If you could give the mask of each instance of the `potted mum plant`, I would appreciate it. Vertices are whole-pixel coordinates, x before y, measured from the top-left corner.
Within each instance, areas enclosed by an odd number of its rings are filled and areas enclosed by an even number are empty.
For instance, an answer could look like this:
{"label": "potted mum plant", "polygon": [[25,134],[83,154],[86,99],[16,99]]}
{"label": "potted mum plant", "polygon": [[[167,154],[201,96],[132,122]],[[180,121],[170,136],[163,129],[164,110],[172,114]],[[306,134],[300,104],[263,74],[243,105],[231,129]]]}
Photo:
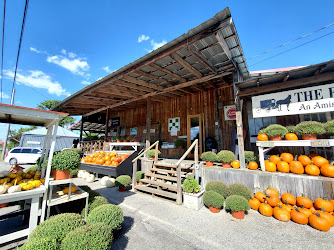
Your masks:
{"label": "potted mum plant", "polygon": [[288,132],[288,130],[283,126],[279,124],[272,124],[268,126],[262,131],[269,137],[269,139],[274,141],[281,140],[282,140],[282,136],[283,138]]}
{"label": "potted mum plant", "polygon": [[225,168],[231,168],[231,163],[235,160],[235,156],[233,152],[226,150],[221,150],[217,155],[217,160],[220,162],[222,162],[222,167]]}
{"label": "potted mum plant", "polygon": [[174,144],[177,148],[181,148],[181,149],[186,147],[186,145],[187,145],[185,141],[181,139],[177,139],[174,143]]}
{"label": "potted mum plant", "polygon": [[184,181],[182,185],[183,191],[183,205],[188,208],[196,210],[199,210],[203,205],[203,196],[204,190],[201,190],[201,188],[197,180],[191,177],[187,177]]}
{"label": "potted mum plant", "polygon": [[228,197],[227,197],[225,206],[226,210],[230,210],[233,217],[237,218],[238,219],[243,219],[244,217],[244,213],[250,209],[250,205],[248,201],[244,197],[237,195],[232,195]]}
{"label": "potted mum plant", "polygon": [[213,162],[217,161],[217,155],[214,153],[210,151],[202,153],[200,158],[204,161],[206,161],[206,166],[213,166]]}
{"label": "potted mum plant", "polygon": [[52,169],[54,169],[54,179],[57,180],[67,179],[70,178],[71,174],[75,172],[79,169],[80,165],[80,155],[76,152],[72,150],[65,150],[55,154],[55,155],[52,160]]}
{"label": "potted mum plant", "polygon": [[245,156],[245,160],[247,168],[251,169],[249,170],[254,170],[258,169],[258,165],[256,161],[257,161],[257,157],[256,157],[254,152],[252,151],[246,151],[244,152]]}
{"label": "potted mum plant", "polygon": [[221,208],[223,207],[224,201],[225,200],[223,196],[218,193],[214,191],[206,191],[203,196],[203,201],[206,206],[210,208],[208,209],[213,213],[219,213]]}
{"label": "potted mum plant", "polygon": [[126,191],[127,187],[131,184],[131,177],[127,175],[121,175],[117,177],[115,181],[115,186],[118,187],[119,187],[119,191],[121,192]]}
{"label": "potted mum plant", "polygon": [[[152,150],[149,150],[147,154],[148,154],[148,156],[151,160],[155,160],[155,149],[150,149]],[[158,156],[162,153],[158,150],[157,153],[158,151]]]}
{"label": "potted mum plant", "polygon": [[142,171],[137,171],[136,174],[136,179],[137,185],[139,185],[139,181],[144,178],[145,173]]}
{"label": "potted mum plant", "polygon": [[324,126],[322,123],[314,121],[305,121],[296,125],[295,129],[295,133],[300,136],[302,136],[302,139],[305,140],[315,140],[317,139],[317,135],[322,135],[326,133],[326,131]]}
{"label": "potted mum plant", "polygon": [[327,135],[332,136],[334,135],[334,120],[333,120],[326,122],[324,125],[326,132]]}

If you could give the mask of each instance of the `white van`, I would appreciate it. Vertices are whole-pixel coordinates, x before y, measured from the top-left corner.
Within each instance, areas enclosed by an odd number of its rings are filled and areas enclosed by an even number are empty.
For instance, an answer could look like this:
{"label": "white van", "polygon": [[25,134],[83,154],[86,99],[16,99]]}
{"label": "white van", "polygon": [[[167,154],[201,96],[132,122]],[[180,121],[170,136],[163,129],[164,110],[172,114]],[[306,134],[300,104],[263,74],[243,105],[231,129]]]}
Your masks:
{"label": "white van", "polygon": [[40,148],[24,147],[17,147],[10,150],[5,157],[5,162],[7,162],[13,165],[17,163],[22,164],[33,164],[37,162],[37,160],[41,155],[42,150]]}

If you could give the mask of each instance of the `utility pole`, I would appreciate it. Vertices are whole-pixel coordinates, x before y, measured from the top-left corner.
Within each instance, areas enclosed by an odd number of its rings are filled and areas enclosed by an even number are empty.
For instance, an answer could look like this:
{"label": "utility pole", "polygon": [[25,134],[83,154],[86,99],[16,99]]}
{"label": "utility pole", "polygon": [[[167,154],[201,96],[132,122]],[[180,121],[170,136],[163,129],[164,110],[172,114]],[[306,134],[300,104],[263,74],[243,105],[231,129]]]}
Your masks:
{"label": "utility pole", "polygon": [[[6,137],[4,143],[2,154],[2,160],[4,160],[7,147],[7,143],[10,129],[10,123],[8,123],[7,128]],[[12,90],[11,101],[11,103],[9,104],[13,105],[14,101],[15,89],[14,87]]]}

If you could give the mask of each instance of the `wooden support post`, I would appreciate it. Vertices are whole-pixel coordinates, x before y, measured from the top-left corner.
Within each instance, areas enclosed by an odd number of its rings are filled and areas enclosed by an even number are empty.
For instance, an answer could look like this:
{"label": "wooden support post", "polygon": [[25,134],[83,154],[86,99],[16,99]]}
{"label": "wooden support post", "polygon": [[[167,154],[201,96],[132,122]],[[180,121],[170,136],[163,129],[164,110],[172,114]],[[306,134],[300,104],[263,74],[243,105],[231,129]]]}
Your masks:
{"label": "wooden support post", "polygon": [[215,88],[215,138],[217,142],[217,152],[218,152],[223,149],[222,141],[222,136],[221,125],[219,115],[219,106],[218,90],[219,89]]}
{"label": "wooden support post", "polygon": [[83,130],[84,116],[82,116],[80,130],[80,135],[79,140],[81,144],[83,134]]}
{"label": "wooden support post", "polygon": [[108,125],[110,114],[109,116],[110,111],[109,107],[106,112],[106,117],[105,130],[105,134],[104,141],[107,142],[108,133],[109,129],[108,131]]}
{"label": "wooden support post", "polygon": [[137,161],[138,161],[137,159],[134,163],[133,161],[133,168],[132,183],[132,191],[135,191],[135,187],[137,183],[136,179],[137,167]]}
{"label": "wooden support post", "polygon": [[[152,106],[151,97],[148,97],[147,100],[147,109],[146,126],[146,150],[150,145],[150,137],[151,121],[151,114]],[[147,155],[146,153],[146,157],[147,159]]]}

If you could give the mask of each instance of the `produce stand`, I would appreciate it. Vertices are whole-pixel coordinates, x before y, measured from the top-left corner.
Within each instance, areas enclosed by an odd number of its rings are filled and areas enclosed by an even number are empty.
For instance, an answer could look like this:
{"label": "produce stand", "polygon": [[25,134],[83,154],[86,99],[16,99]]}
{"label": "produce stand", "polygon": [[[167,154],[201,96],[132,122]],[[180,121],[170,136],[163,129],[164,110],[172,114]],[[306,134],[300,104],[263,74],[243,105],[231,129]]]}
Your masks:
{"label": "produce stand", "polygon": [[[45,186],[41,185],[40,187],[29,190],[16,192],[12,193],[0,194],[0,203],[6,203],[15,201],[30,200],[31,198],[29,228],[5,235],[0,237],[0,244],[2,244],[13,240],[27,236],[37,227],[38,216],[41,216],[40,222],[44,220],[46,202],[49,179],[51,168],[51,163],[54,150],[57,131],[59,121],[67,116],[67,113],[63,113],[43,110],[17,106],[5,104],[0,103],[0,122],[5,123],[29,125],[43,126],[47,128],[47,133],[45,139],[41,155],[41,159],[49,155],[46,173],[44,168],[42,171],[41,178],[45,177]],[[40,197],[43,197],[42,203],[42,207],[40,210]]]}
{"label": "produce stand", "polygon": [[[49,183],[50,188],[49,189],[49,194],[47,204],[47,212],[46,219],[48,219],[50,215],[50,211],[51,207],[57,205],[84,198],[86,199],[85,212],[85,220],[87,219],[88,203],[89,194],[78,187],[76,193],[71,194],[71,188],[73,183],[73,179],[66,179],[64,180],[51,180]],[[57,192],[52,192],[55,191],[52,187],[62,184],[69,184],[69,193],[67,194],[62,194],[62,195]]]}
{"label": "produce stand", "polygon": [[113,143],[109,143],[110,149],[111,152],[115,147],[119,147],[120,150],[122,150],[122,147],[128,146],[126,147],[131,147],[134,149],[130,151],[122,151],[122,153],[138,151],[138,147],[145,147],[145,143],[135,142],[121,142],[119,143],[115,142],[111,142]]}
{"label": "produce stand", "polygon": [[257,141],[256,144],[258,146],[260,163],[261,169],[262,171],[266,171],[265,168],[264,156],[266,152],[270,151],[272,148],[277,147],[329,147],[333,147],[334,145],[334,139],[322,139],[318,140],[292,140],[272,141]]}
{"label": "produce stand", "polygon": [[[81,163],[80,169],[95,173],[106,175],[114,177],[117,177],[121,175],[127,175],[132,176],[132,171],[133,167],[132,160],[138,156],[138,151],[134,151],[129,157],[120,163],[117,167],[94,164],[86,163]],[[122,151],[123,154],[123,152],[128,152],[126,151]]]}

